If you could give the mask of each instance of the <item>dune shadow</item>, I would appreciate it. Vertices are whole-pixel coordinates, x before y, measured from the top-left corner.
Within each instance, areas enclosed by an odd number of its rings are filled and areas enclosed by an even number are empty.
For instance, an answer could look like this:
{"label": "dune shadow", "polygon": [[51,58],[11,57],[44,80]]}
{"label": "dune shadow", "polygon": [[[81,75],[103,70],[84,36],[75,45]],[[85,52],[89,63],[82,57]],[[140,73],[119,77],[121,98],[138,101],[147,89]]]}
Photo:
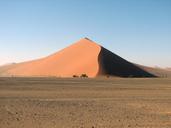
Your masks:
{"label": "dune shadow", "polygon": [[106,49],[102,47],[101,46],[101,50],[98,57],[99,66],[99,70],[98,75],[108,75],[112,76],[127,77],[156,77],[156,76],[140,68],[132,63],[131,63],[115,54]]}

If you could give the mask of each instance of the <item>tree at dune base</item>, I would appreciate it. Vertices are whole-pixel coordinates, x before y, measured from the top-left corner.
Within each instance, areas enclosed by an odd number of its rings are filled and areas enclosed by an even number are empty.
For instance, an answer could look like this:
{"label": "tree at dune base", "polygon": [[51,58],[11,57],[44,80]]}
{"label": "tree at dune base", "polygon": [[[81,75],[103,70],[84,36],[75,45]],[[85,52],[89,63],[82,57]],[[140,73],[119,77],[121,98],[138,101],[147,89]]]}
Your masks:
{"label": "tree at dune base", "polygon": [[80,78],[88,78],[87,74],[81,74]]}

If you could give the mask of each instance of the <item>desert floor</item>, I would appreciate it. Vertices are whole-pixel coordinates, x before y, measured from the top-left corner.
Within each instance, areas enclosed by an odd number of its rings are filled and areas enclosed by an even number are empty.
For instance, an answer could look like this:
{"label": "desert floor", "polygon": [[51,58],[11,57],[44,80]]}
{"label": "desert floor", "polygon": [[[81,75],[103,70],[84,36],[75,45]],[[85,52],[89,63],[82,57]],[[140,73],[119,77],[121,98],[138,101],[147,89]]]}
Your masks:
{"label": "desert floor", "polygon": [[127,79],[113,78],[85,79],[78,78],[74,79],[46,78],[0,78],[0,128],[171,128],[171,79],[161,79],[157,78],[151,79],[136,79],[132,78]]}

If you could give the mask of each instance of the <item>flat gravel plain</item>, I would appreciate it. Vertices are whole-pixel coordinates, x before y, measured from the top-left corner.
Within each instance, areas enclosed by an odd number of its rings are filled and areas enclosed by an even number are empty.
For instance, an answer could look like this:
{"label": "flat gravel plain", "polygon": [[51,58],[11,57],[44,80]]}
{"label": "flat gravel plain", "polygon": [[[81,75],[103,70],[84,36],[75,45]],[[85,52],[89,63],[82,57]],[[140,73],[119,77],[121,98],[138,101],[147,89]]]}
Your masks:
{"label": "flat gravel plain", "polygon": [[6,78],[0,77],[0,128],[171,128],[171,79],[157,78],[149,79],[139,78],[141,79],[133,78],[103,78],[91,79],[71,78],[73,79],[65,78],[66,79],[58,78]]}

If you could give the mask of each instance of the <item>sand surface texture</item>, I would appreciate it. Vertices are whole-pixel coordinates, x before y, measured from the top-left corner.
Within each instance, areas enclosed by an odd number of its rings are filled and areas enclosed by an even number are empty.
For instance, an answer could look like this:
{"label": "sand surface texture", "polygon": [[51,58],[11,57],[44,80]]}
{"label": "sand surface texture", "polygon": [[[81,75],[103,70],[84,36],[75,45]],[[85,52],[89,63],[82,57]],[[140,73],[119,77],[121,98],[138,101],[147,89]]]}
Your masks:
{"label": "sand surface texture", "polygon": [[171,128],[171,79],[121,79],[117,78],[101,79],[68,79],[46,78],[0,78],[0,128]]}

